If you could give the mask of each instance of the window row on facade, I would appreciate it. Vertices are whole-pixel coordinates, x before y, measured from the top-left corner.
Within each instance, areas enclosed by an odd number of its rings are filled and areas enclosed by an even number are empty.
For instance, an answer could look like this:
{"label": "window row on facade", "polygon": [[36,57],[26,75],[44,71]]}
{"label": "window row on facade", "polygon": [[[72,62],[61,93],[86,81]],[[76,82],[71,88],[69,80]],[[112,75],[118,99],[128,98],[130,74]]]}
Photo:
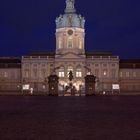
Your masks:
{"label": "window row on facade", "polygon": [[[48,62],[47,64],[43,63],[39,64],[38,63],[34,63],[30,64],[31,63],[25,63],[23,67],[26,68],[32,67],[36,68],[40,67],[44,68],[48,66],[49,66]],[[51,64],[50,65],[51,67]]]}
{"label": "window row on facade", "polygon": [[87,64],[88,67],[92,66],[93,67],[114,67],[119,66],[115,63],[98,63],[98,64],[94,62],[91,62]]}
{"label": "window row on facade", "polygon": [[19,72],[12,70],[14,71],[4,70],[2,71],[0,71],[0,79],[16,79],[20,77],[20,72]]}
{"label": "window row on facade", "polygon": [[[103,70],[97,69],[93,69],[92,72],[87,70],[86,71],[86,72],[83,71],[81,66],[79,66],[75,68],[74,68],[71,66],[69,66],[66,68],[62,66],[57,70],[57,73],[60,78],[64,78],[68,77],[70,71],[74,72],[73,73],[73,76],[78,78],[83,77],[87,74],[93,74],[97,77],[110,78],[108,77],[113,78],[117,78],[118,74],[116,73],[119,72],[115,69],[107,70],[109,69],[101,69]],[[30,69],[32,70],[28,69],[24,69],[24,77],[29,78],[29,77],[36,78],[40,77],[41,78],[47,77],[47,75],[51,75],[49,74],[53,73],[53,68],[50,67],[50,71],[49,69],[39,69],[39,70],[36,68]]]}
{"label": "window row on facade", "polygon": [[120,78],[136,78],[140,77],[140,72],[138,71],[124,71],[122,72],[121,70],[120,74]]}

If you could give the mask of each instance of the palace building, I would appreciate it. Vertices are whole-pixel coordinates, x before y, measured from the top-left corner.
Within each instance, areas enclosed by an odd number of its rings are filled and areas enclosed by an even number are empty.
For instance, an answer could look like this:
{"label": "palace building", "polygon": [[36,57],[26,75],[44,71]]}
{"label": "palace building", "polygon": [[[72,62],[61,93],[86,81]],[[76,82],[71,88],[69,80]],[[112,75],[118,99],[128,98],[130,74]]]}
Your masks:
{"label": "palace building", "polygon": [[23,84],[28,83],[34,90],[39,92],[47,90],[47,84],[48,76],[54,73],[58,74],[59,80],[59,86],[63,87],[67,86],[69,82],[68,77],[68,73],[72,70],[74,78],[72,82],[76,89],[80,90],[85,88],[85,76],[88,74],[92,74],[96,76],[96,83],[95,87],[96,91],[112,91],[112,85],[116,84],[120,86],[120,91],[140,91],[140,60],[123,60],[109,52],[85,52],[85,18],[82,16],[77,14],[74,6],[75,2],[74,0],[66,0],[66,7],[63,15],[56,18],[56,30],[55,34],[56,38],[56,48],[55,52],[36,52],[26,56],[22,56],[22,58],[3,58],[5,57],[0,58],[0,91],[20,91]]}

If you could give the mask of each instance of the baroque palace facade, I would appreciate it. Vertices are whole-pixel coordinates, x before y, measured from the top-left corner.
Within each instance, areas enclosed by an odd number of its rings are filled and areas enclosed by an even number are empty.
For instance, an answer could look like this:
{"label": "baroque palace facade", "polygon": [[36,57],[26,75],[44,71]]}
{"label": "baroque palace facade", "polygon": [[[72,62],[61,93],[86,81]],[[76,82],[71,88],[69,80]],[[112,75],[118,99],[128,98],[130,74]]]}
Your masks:
{"label": "baroque palace facade", "polygon": [[76,14],[76,10],[74,6],[74,0],[66,0],[66,7],[64,15],[60,15],[56,20],[56,51],[51,53],[45,52],[39,52],[30,54],[26,56],[22,56],[22,58],[8,58],[4,57],[0,58],[0,91],[20,91],[23,84],[28,84],[36,91],[42,91],[47,90],[47,82],[48,78],[51,74],[56,73],[59,77],[59,86],[63,87],[67,86],[69,82],[68,75],[69,71],[72,71],[74,76],[73,83],[77,90],[81,90],[85,85],[85,81],[84,77],[88,74],[92,74],[96,76],[96,91],[112,91],[112,85],[117,83],[120,87],[120,91],[140,91],[140,60],[122,60],[117,56],[112,55],[112,53],[108,52],[85,52],[85,19],[80,15]]}

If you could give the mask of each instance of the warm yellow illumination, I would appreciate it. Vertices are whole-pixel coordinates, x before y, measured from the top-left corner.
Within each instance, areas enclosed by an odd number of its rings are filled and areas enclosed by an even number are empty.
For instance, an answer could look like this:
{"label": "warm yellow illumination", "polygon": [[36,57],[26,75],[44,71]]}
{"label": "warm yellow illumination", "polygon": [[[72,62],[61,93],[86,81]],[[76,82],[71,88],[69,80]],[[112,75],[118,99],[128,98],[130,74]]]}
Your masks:
{"label": "warm yellow illumination", "polygon": [[60,37],[58,40],[58,47],[61,48],[62,48],[62,39]]}
{"label": "warm yellow illumination", "polygon": [[79,49],[82,49],[82,41],[79,37]]}
{"label": "warm yellow illumination", "polygon": [[73,48],[73,40],[71,36],[68,38],[68,43],[67,47],[69,48]]}

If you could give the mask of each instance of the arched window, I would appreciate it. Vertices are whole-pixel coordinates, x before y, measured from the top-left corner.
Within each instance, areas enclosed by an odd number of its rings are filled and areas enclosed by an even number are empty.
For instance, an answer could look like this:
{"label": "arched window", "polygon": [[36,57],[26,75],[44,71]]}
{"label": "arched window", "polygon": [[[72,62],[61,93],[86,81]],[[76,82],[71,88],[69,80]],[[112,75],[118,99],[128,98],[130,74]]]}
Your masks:
{"label": "arched window", "polygon": [[73,40],[71,36],[68,38],[68,42],[67,47],[69,48],[73,48]]}
{"label": "arched window", "polygon": [[81,66],[78,66],[76,70],[76,77],[82,77],[82,71]]}
{"label": "arched window", "polygon": [[59,38],[58,41],[58,47],[60,50],[63,46],[62,45],[62,38]]}
{"label": "arched window", "polygon": [[59,77],[65,77],[64,68],[62,65],[59,70]]}
{"label": "arched window", "polygon": [[79,38],[79,49],[82,49],[82,40],[83,39]]}

